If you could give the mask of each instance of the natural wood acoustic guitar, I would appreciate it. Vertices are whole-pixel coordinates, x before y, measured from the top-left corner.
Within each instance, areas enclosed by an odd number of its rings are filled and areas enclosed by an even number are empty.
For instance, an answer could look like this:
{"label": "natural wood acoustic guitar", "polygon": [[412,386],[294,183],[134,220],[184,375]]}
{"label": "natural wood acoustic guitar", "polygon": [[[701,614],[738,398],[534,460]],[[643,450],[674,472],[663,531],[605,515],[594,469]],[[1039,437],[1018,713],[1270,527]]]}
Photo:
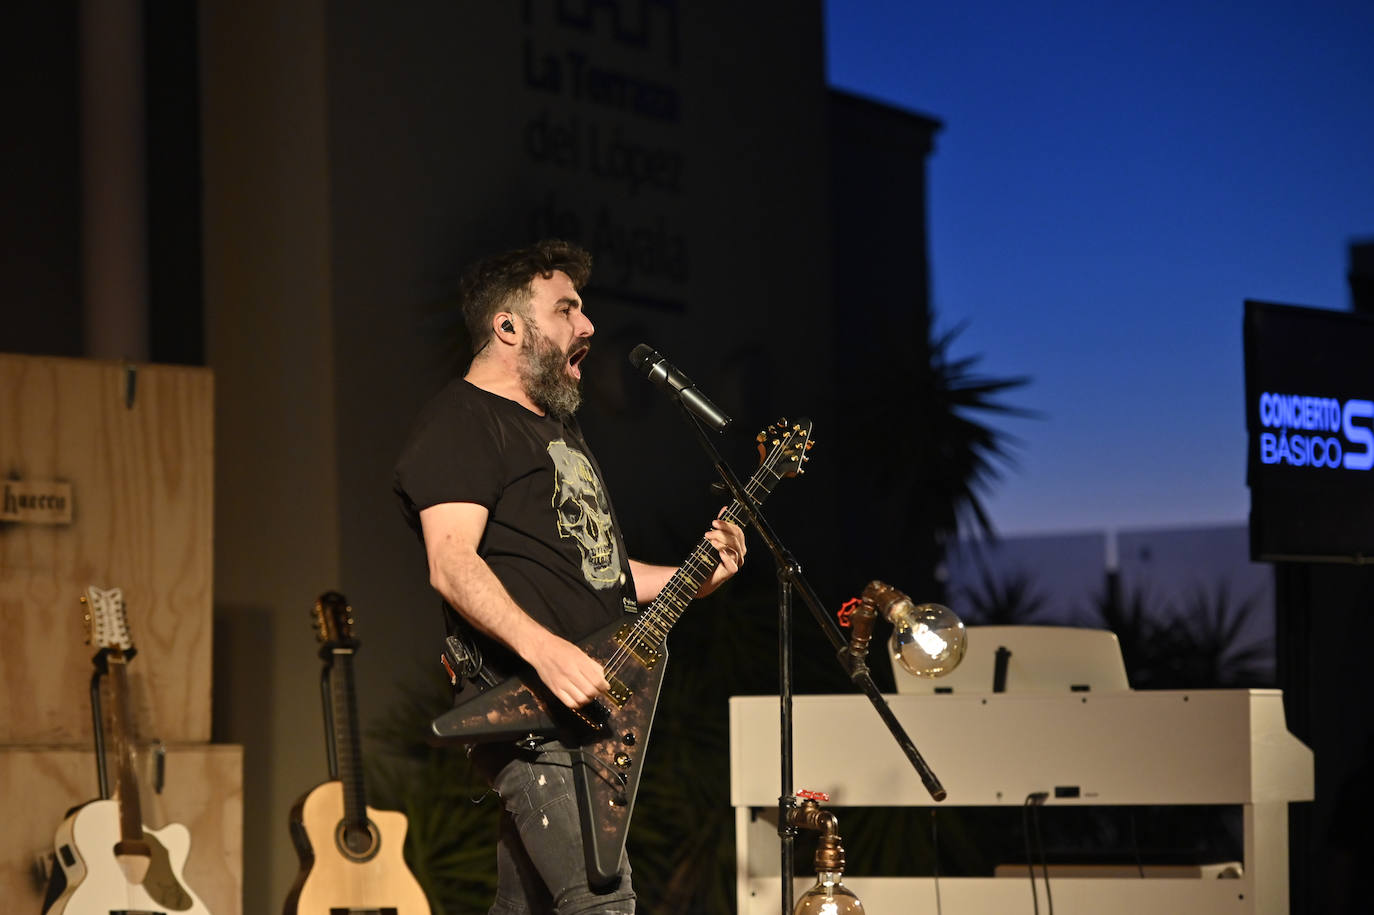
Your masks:
{"label": "natural wood acoustic guitar", "polygon": [[367,805],[352,662],[359,643],[353,635],[352,611],[343,595],[333,591],[322,594],[314,606],[314,617],[326,664],[329,689],[328,725],[339,778],[325,782],[305,794],[291,810],[289,822],[292,837],[302,866],[284,906],[284,915],[430,915],[431,910],[424,892],[404,861],[403,852],[407,821],[403,813],[377,810]]}

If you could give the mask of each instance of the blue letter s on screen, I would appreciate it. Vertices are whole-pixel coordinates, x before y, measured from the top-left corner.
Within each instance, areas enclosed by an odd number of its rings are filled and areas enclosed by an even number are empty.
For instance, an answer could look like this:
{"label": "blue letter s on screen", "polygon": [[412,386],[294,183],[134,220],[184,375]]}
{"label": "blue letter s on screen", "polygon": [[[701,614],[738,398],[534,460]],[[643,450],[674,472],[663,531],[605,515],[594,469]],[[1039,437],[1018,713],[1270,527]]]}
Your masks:
{"label": "blue letter s on screen", "polygon": [[1363,425],[1355,425],[1352,421],[1352,417],[1374,418],[1374,401],[1353,399],[1345,402],[1342,418],[1342,431],[1350,445],[1364,445],[1364,452],[1346,450],[1343,456],[1343,465],[1346,469],[1357,470],[1368,470],[1374,467],[1374,428]]}

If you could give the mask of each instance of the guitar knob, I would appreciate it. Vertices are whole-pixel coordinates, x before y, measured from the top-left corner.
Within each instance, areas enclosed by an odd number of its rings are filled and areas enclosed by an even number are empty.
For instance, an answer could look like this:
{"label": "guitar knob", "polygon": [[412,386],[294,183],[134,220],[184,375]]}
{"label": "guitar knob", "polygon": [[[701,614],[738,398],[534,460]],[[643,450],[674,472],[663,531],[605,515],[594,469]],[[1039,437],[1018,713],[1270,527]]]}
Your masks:
{"label": "guitar knob", "polygon": [[622,751],[615,754],[614,761],[617,766],[621,768],[628,768],[631,761],[630,755]]}
{"label": "guitar knob", "polygon": [[637,739],[635,733],[627,730],[622,737],[622,742],[627,746],[634,746]]}

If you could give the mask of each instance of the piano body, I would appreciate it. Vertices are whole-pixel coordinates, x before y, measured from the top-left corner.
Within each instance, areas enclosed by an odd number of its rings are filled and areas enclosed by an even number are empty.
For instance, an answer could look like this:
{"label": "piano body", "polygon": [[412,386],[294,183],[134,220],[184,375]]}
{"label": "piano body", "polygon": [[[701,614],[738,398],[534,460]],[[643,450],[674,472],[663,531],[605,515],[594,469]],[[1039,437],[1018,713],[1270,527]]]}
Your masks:
{"label": "piano body", "polygon": [[[1011,666],[1005,692],[980,691],[983,661],[977,659],[951,687],[936,681],[919,681],[924,692],[887,696],[892,710],[949,794],[939,806],[1021,806],[1033,792],[1048,792],[1047,805],[1240,805],[1243,818],[1243,867],[1239,877],[1057,877],[1051,864],[1051,889],[1056,915],[1111,915],[1284,913],[1288,912],[1288,803],[1313,799],[1313,753],[1287,730],[1280,690],[1133,691],[1124,687],[1124,674],[1108,689],[1073,681],[1073,668],[1058,664],[1049,679],[1030,677],[1027,663]],[[810,695],[794,697],[794,787],[827,792],[846,840],[844,807],[936,806],[868,699],[861,695]],[[781,912],[780,843],[775,826],[779,783],[779,700],[775,695],[731,698],[731,794],[736,813],[737,894],[739,915]],[[1029,876],[1018,868],[1019,877],[940,877],[942,911],[951,915],[1001,915],[1034,911]],[[869,914],[937,912],[933,877],[847,877]],[[1027,662],[1034,653],[1014,644],[1026,635],[1001,632],[1052,627],[969,627],[969,649],[1012,644],[1012,658]],[[1043,883],[1036,867],[1039,905],[1047,912]],[[812,880],[798,876],[795,890],[804,893]],[[1058,630],[1060,645],[1075,631]]]}

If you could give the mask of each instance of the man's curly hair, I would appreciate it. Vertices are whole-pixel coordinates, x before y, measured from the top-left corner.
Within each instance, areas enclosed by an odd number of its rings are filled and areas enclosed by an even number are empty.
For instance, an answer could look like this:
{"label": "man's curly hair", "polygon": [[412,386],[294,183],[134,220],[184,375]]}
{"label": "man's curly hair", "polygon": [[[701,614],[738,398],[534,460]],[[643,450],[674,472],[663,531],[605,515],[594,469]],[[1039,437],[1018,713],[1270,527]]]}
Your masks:
{"label": "man's curly hair", "polygon": [[459,303],[473,352],[478,353],[491,337],[491,319],[497,313],[506,309],[527,317],[532,281],[537,276],[548,278],[557,270],[569,275],[575,289],[580,290],[590,277],[592,259],[590,253],[574,243],[549,238],[526,247],[490,256],[470,266],[462,275],[459,287]]}

